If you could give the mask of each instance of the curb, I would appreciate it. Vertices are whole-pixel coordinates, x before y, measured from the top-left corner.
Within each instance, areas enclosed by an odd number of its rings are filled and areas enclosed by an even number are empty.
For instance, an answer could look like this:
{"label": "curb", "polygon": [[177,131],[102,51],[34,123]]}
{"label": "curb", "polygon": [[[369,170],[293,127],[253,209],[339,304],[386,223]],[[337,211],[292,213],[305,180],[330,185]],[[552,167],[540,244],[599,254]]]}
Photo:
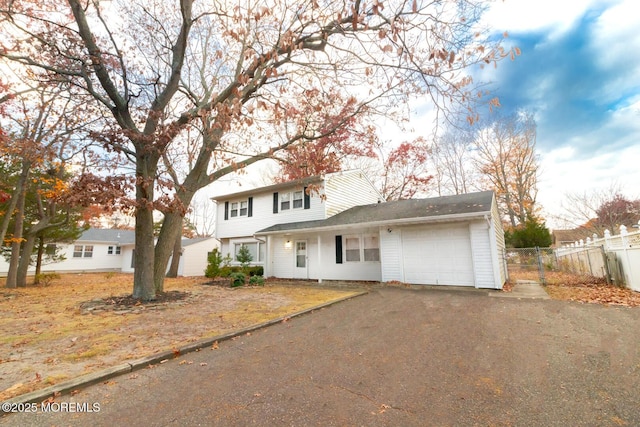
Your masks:
{"label": "curb", "polygon": [[[185,354],[211,346],[216,342],[225,341],[287,320],[296,317],[369,293],[369,291],[361,291],[348,296],[271,320],[211,338],[188,344],[176,350],[163,351],[158,353],[96,372],[88,374],[45,388],[14,397],[0,403],[3,409],[6,405],[16,405],[34,403],[40,403],[50,398],[54,398],[72,391],[102,382],[117,376],[132,372],[179,357]],[[12,413],[0,409],[0,415],[6,415]]]}

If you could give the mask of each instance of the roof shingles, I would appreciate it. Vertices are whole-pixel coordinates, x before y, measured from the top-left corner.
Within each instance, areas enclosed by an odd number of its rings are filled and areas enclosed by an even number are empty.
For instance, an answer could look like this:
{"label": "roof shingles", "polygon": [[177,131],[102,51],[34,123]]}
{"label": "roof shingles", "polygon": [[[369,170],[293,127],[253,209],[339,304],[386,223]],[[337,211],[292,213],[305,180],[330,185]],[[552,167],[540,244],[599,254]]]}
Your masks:
{"label": "roof shingles", "polygon": [[307,229],[317,229],[360,224],[364,225],[386,221],[411,220],[422,218],[436,219],[442,217],[461,216],[490,213],[493,199],[493,192],[488,191],[460,195],[421,199],[402,200],[354,207],[326,219],[282,224],[278,224],[259,231],[256,234],[266,234],[285,231],[293,231]]}

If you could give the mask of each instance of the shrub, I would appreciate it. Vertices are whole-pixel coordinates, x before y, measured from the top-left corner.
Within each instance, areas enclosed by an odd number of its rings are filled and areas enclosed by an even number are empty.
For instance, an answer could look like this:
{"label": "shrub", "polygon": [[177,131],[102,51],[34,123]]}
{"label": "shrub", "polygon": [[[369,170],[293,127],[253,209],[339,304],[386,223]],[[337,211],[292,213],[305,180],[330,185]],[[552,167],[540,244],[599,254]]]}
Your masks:
{"label": "shrub", "polygon": [[231,281],[230,284],[231,287],[237,287],[242,286],[245,284],[246,280],[246,275],[243,273],[239,272],[235,272],[230,274]]}
{"label": "shrub", "polygon": [[264,286],[265,280],[263,276],[261,275],[252,275],[249,280],[249,284],[254,285]]}
{"label": "shrub", "polygon": [[221,266],[223,262],[223,257],[218,248],[214,248],[212,252],[209,253],[207,258],[208,264],[206,268],[204,273],[207,278],[215,278],[221,276],[221,270],[222,270]]}
{"label": "shrub", "polygon": [[249,266],[253,258],[249,250],[248,246],[243,244],[238,251],[236,258],[239,263],[240,263],[242,271],[246,274],[248,273]]}
{"label": "shrub", "polygon": [[222,258],[222,266],[220,269],[219,276],[222,277],[230,277],[230,274],[234,272],[234,269],[230,265],[232,261],[230,254],[227,254],[226,256]]}
{"label": "shrub", "polygon": [[60,275],[56,273],[41,273],[43,274],[39,274],[34,277],[34,284],[40,284],[44,286],[48,286],[55,280],[60,279]]}

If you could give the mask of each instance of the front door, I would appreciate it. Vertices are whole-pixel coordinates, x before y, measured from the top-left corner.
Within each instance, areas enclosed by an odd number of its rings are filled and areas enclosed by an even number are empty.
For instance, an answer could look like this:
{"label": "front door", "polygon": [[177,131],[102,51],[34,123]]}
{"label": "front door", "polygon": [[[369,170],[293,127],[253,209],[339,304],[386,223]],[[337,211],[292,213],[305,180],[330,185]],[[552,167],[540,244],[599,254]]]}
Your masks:
{"label": "front door", "polygon": [[295,241],[294,278],[308,278],[308,267],[307,244],[306,240]]}

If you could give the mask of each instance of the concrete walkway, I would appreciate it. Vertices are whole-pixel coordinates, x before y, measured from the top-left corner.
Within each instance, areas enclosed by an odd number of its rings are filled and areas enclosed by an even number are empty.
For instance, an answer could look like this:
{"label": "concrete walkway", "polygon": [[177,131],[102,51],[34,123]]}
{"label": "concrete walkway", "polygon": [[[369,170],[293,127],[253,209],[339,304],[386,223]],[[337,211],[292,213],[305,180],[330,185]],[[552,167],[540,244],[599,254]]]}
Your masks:
{"label": "concrete walkway", "polygon": [[544,289],[538,282],[525,280],[518,280],[514,286],[511,292],[490,293],[491,296],[499,297],[512,298],[539,299],[550,299],[550,297]]}

